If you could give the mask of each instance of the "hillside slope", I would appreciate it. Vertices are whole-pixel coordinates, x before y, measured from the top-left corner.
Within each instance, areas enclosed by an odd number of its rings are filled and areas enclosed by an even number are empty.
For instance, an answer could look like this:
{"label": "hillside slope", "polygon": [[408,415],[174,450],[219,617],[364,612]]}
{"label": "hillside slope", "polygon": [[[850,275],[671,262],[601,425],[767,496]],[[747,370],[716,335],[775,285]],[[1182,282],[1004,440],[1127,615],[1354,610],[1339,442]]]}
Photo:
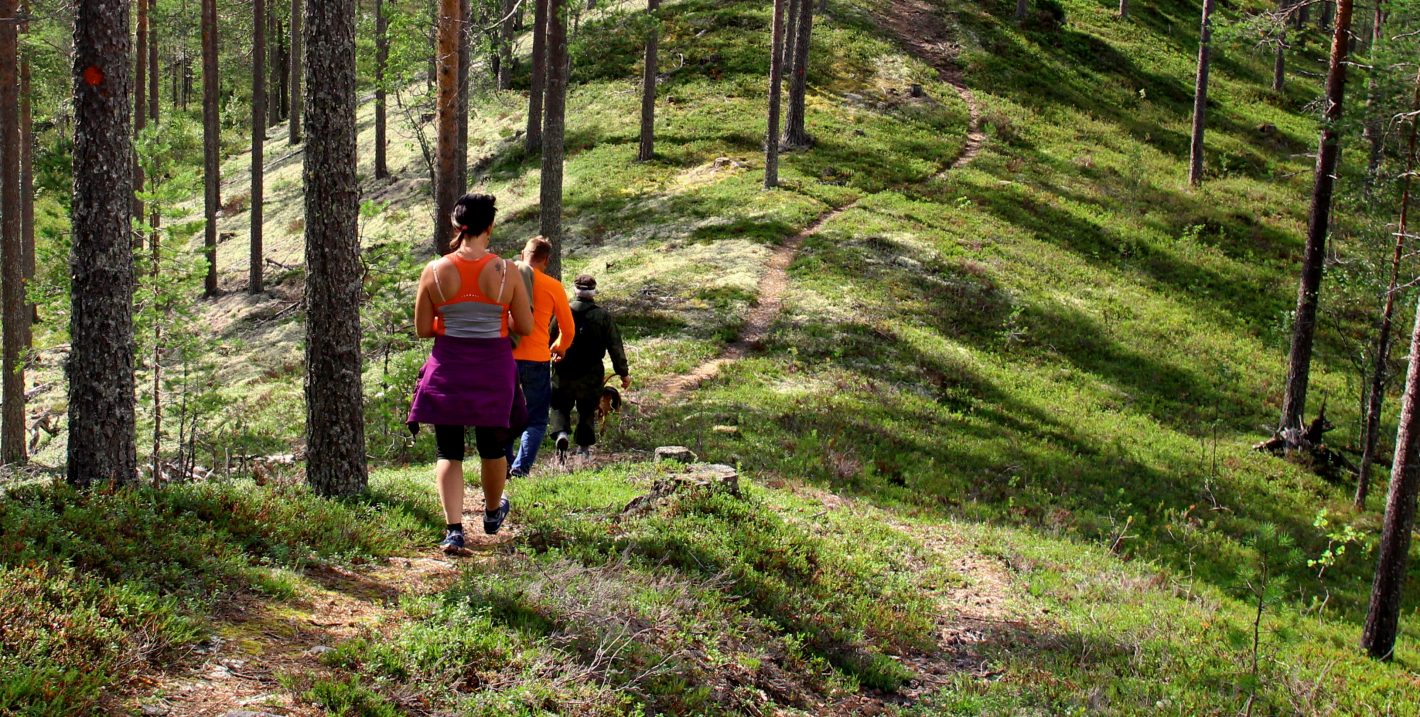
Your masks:
{"label": "hillside slope", "polygon": [[[1308,188],[1315,88],[1298,76],[1282,98],[1267,91],[1268,59],[1244,46],[1221,47],[1215,70],[1206,185],[1190,191],[1185,179],[1197,21],[1192,3],[1164,0],[1115,18],[1112,3],[1046,0],[1018,27],[1005,0],[833,0],[816,29],[807,126],[817,145],[786,156],[781,191],[761,191],[766,7],[746,0],[667,1],[658,160],[636,164],[638,41],[624,3],[585,23],[576,42],[569,112],[567,273],[595,272],[628,340],[639,391],[607,436],[607,459],[514,484],[515,529],[441,583],[392,584],[386,557],[421,558],[419,533],[438,529],[422,467],[432,446],[404,447],[397,418],[424,349],[402,335],[404,304],[430,233],[428,185],[410,127],[392,129],[392,182],[363,181],[368,262],[372,450],[391,464],[380,469],[368,521],[384,540],[343,557],[386,567],[356,569],[384,590],[372,596],[302,571],[306,549],[339,562],[322,543],[240,549],[295,572],[259,602],[287,623],[316,620],[321,599],[377,606],[338,630],[273,645],[267,620],[217,619],[228,647],[162,671],[161,687],[124,695],[125,704],[170,704],[179,715],[205,713],[174,689],[218,685],[293,713],[642,714],[1239,714],[1414,714],[1418,626],[1406,621],[1394,663],[1375,665],[1355,650],[1373,563],[1365,539],[1336,555],[1343,525],[1371,535],[1379,516],[1352,510],[1347,489],[1249,449],[1276,415]],[[225,345],[219,392],[242,416],[230,440],[274,453],[298,442],[300,421],[299,212],[298,154],[268,168],[267,234],[272,258],[287,268],[264,298],[233,293],[204,308]],[[516,145],[524,107],[516,93],[478,97],[470,133],[477,185],[501,198],[495,249],[511,254],[536,229],[538,168]],[[691,489],[638,516],[620,512],[667,471],[644,462],[655,445],[680,444],[739,469],[743,495]],[[1322,344],[1313,379],[1343,434],[1355,423],[1345,346]],[[211,678],[209,668],[265,655],[282,657],[268,672]],[[788,266],[769,297],[763,279],[775,251]],[[243,266],[243,241],[224,243],[220,266]],[[241,196],[243,158],[234,157],[227,196]],[[222,231],[244,236],[245,211],[223,218]],[[241,483],[236,507],[274,490]],[[360,113],[363,149],[373,141],[368,105]],[[324,655],[303,652],[321,640],[342,640]],[[975,112],[951,83],[969,85]]]}

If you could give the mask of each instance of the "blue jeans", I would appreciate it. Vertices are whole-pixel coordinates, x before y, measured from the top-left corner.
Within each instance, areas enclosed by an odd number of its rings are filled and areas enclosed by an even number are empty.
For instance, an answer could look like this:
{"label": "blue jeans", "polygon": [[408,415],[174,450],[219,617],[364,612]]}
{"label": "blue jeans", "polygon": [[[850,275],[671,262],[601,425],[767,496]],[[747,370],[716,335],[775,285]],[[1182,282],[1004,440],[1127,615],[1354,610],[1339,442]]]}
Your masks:
{"label": "blue jeans", "polygon": [[521,438],[521,444],[515,452],[512,442],[507,446],[511,473],[524,476],[529,474],[547,430],[551,395],[551,363],[518,360],[517,365],[519,378],[528,409],[528,424]]}

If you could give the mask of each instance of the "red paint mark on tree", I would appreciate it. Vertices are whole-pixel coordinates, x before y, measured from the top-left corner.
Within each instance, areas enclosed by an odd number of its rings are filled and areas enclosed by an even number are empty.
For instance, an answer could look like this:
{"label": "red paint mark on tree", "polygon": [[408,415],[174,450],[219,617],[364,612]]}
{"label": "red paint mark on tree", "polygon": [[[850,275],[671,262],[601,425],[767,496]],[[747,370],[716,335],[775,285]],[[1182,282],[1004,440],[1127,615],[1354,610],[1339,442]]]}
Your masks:
{"label": "red paint mark on tree", "polygon": [[98,66],[91,66],[83,70],[82,76],[85,83],[91,86],[97,86],[103,83],[104,79],[104,73]]}

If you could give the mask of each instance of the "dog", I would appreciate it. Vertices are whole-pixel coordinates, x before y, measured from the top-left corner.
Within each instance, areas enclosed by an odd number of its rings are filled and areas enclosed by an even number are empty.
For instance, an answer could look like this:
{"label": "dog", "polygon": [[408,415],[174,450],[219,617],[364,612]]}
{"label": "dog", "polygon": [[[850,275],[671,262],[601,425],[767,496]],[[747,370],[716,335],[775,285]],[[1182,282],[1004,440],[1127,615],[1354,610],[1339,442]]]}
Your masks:
{"label": "dog", "polygon": [[619,390],[612,385],[605,385],[602,390],[597,410],[598,434],[604,433],[607,420],[613,415],[620,412],[623,403],[623,399]]}

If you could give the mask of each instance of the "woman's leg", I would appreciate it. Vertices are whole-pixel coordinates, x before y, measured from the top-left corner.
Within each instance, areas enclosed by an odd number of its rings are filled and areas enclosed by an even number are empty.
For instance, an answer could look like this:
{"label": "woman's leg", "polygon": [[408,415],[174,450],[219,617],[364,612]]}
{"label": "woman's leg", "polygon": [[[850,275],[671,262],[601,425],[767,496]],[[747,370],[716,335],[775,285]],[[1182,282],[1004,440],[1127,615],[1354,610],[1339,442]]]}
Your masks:
{"label": "woman's leg", "polygon": [[436,426],[435,430],[438,461],[436,465],[436,478],[441,501],[445,512],[447,525],[461,525],[465,482],[463,467],[465,448],[465,429],[460,426]]}
{"label": "woman's leg", "polygon": [[475,428],[476,445],[481,459],[481,483],[485,498],[485,511],[495,511],[499,509],[506,484],[508,463],[504,450],[508,438],[513,433],[511,429],[491,428]]}

